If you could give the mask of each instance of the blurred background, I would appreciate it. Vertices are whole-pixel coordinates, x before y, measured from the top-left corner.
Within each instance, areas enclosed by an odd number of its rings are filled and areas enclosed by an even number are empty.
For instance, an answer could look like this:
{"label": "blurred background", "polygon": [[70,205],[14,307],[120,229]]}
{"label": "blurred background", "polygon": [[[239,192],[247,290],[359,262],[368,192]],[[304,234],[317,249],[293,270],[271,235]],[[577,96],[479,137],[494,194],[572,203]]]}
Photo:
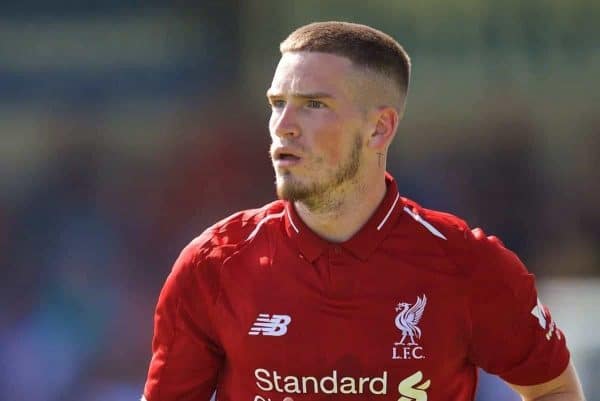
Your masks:
{"label": "blurred background", "polygon": [[[162,284],[181,248],[210,224],[236,210],[260,206],[274,198],[273,175],[267,155],[269,110],[264,94],[279,58],[278,43],[297,26],[317,20],[339,19],[369,24],[395,36],[412,56],[413,74],[407,112],[391,153],[389,170],[396,176],[402,193],[427,207],[450,211],[502,238],[538,277],[541,296],[566,334],[590,401],[600,401],[600,313],[596,307],[600,302],[600,110],[598,77],[600,72],[600,3],[592,0],[418,1],[360,0],[250,1],[157,1],[108,0],[83,2],[24,0],[0,3],[0,260],[2,268],[0,326],[0,400],[58,401],[137,400],[141,394],[150,356],[153,310]],[[478,401],[519,399],[494,379],[483,374]]]}

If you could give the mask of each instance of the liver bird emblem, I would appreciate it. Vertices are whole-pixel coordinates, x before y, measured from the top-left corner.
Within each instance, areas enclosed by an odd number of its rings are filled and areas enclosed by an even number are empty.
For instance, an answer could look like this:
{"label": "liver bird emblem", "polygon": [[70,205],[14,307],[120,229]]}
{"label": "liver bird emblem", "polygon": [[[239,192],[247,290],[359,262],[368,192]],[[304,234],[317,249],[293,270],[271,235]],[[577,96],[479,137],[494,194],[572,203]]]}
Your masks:
{"label": "liver bird emblem", "polygon": [[422,297],[418,297],[414,305],[404,302],[398,303],[395,309],[398,313],[395,319],[395,325],[402,333],[402,338],[398,344],[403,345],[407,337],[409,337],[410,341],[408,345],[417,345],[415,338],[419,339],[421,336],[421,330],[417,325],[422,317],[427,301],[425,294]]}

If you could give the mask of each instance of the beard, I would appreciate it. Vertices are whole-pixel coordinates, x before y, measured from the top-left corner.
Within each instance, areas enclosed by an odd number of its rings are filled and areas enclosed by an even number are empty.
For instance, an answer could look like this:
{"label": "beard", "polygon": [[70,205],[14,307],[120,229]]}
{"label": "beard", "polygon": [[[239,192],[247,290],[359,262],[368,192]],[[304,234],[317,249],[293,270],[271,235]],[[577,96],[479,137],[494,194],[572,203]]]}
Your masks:
{"label": "beard", "polygon": [[329,177],[324,180],[307,184],[298,181],[294,179],[290,172],[283,174],[289,177],[284,181],[276,183],[277,194],[280,199],[295,202],[303,203],[308,209],[313,210],[327,209],[334,208],[330,195],[344,184],[350,182],[357,176],[361,162],[360,155],[362,147],[362,140],[360,135],[356,135],[354,143],[349,156],[343,164]]}

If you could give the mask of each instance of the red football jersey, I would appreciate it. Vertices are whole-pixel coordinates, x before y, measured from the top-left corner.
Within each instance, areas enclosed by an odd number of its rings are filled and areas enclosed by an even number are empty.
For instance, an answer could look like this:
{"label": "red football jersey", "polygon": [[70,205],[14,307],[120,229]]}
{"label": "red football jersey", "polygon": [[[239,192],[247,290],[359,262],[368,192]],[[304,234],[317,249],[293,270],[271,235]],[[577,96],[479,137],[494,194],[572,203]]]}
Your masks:
{"label": "red football jersey", "polygon": [[474,400],[478,366],[516,385],[538,384],[557,377],[570,361],[564,337],[537,296],[534,279],[515,255],[495,237],[487,237],[480,229],[470,230],[463,221],[449,214],[428,210],[399,195],[395,181],[387,175],[387,195],[366,225],[351,239],[339,245],[325,241],[305,226],[290,203],[277,201],[257,210],[239,212],[210,228],[184,248],[160,294],[156,311],[152,357],[144,394],[148,401],[207,401],[215,390],[219,401],[262,401],[339,399],[344,400],[459,401]]}

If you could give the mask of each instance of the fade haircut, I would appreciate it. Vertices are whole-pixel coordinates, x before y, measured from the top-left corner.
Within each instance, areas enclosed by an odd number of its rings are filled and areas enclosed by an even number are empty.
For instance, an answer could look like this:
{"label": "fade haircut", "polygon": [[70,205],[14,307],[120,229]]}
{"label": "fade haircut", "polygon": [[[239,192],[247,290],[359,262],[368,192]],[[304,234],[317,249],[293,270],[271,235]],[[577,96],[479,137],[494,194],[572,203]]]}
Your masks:
{"label": "fade haircut", "polygon": [[352,61],[355,65],[378,73],[392,80],[398,87],[401,99],[405,99],[408,91],[411,65],[409,56],[400,44],[389,35],[366,25],[335,21],[327,21],[308,24],[297,29],[288,36],[280,45],[281,53],[302,51],[327,53],[345,57]]}

